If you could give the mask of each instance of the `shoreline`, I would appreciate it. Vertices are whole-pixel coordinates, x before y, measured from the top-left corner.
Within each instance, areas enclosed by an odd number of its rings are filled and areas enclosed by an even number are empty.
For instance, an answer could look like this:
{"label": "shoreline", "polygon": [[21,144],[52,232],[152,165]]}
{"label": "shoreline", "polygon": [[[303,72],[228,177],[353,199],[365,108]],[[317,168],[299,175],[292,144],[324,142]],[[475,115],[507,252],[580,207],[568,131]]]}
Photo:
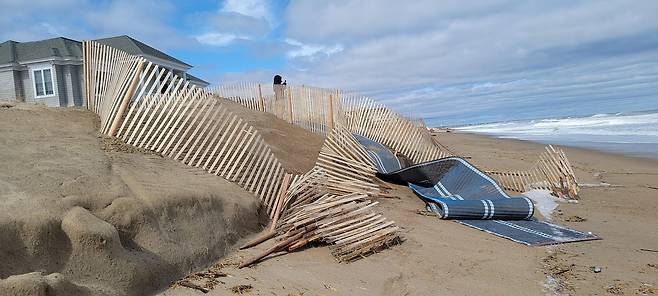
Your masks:
{"label": "shoreline", "polygon": [[432,128],[431,133],[440,135],[445,134],[457,134],[468,135],[504,141],[516,142],[542,146],[543,147],[549,145],[558,146],[569,150],[578,151],[585,153],[593,153],[615,157],[619,157],[637,160],[655,162],[658,166],[658,155],[654,158],[649,156],[629,154],[621,152],[616,152],[596,149],[591,147],[586,147],[557,143],[551,143],[549,140],[544,143],[539,141],[514,138],[507,138],[503,136],[498,136],[496,135],[450,129],[438,128]]}

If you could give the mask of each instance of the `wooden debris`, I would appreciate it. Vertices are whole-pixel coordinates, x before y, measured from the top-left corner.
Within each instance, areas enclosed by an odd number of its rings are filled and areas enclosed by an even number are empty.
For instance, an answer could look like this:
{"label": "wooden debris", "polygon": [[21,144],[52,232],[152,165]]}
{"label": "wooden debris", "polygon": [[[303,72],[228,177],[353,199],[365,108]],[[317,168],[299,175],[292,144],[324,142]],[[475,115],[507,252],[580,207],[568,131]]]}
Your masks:
{"label": "wooden debris", "polygon": [[231,290],[233,293],[240,294],[250,293],[253,288],[251,285],[246,285],[242,284],[243,285],[237,285],[231,288]]}
{"label": "wooden debris", "polygon": [[547,150],[541,154],[537,161],[531,169],[527,171],[516,171],[512,172],[498,171],[488,171],[487,173],[494,177],[504,189],[519,192],[523,192],[533,189],[543,189],[552,191],[557,196],[569,199],[577,199],[580,188],[571,165],[563,150],[550,145],[544,148]]}
{"label": "wooden debris", "polygon": [[191,282],[187,280],[182,280],[175,283],[181,286],[186,287],[193,289],[198,290],[204,293],[207,293],[211,290],[209,289]]}

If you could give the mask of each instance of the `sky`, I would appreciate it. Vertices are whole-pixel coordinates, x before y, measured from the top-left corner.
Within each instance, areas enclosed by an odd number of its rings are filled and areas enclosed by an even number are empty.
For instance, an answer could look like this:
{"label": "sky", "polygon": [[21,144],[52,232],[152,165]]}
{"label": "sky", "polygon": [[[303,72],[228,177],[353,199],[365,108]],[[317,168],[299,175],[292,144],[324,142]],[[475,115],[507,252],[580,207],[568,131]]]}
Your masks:
{"label": "sky", "polygon": [[216,1],[119,0],[115,1],[64,0],[0,0],[0,40],[30,41],[62,36],[79,40],[93,39],[127,34],[195,66],[190,72],[216,85],[237,82],[271,82],[273,74],[282,74],[290,83],[357,91],[383,102],[401,114],[424,118],[429,125],[456,125],[509,120],[637,111],[658,109],[658,1],[562,1],[516,1],[498,0],[476,1],[431,0],[401,1],[379,0],[295,1],[232,0]]}

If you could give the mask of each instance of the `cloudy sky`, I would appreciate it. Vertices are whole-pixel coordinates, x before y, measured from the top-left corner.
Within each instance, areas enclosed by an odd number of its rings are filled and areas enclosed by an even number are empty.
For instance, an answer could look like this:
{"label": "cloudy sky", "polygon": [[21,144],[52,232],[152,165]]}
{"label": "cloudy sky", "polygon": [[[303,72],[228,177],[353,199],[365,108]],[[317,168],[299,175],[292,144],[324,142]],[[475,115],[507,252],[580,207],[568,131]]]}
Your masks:
{"label": "cloudy sky", "polygon": [[291,84],[304,84],[360,91],[385,103],[404,114],[424,117],[431,125],[443,125],[558,116],[622,112],[658,109],[658,1],[509,1],[503,0],[469,1],[434,0],[398,1],[381,0],[293,1],[230,0],[220,1],[174,1],[0,0],[0,40],[28,41],[58,36],[80,39],[89,39],[127,34],[194,65],[193,73],[215,84],[243,81],[270,81],[274,73],[282,73]]}

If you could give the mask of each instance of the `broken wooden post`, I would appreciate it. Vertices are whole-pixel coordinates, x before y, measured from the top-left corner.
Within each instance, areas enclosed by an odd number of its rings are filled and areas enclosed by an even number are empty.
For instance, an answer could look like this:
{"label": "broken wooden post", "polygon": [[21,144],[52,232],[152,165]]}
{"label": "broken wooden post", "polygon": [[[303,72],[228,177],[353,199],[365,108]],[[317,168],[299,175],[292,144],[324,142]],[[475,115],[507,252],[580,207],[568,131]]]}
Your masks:
{"label": "broken wooden post", "polygon": [[244,249],[252,247],[257,245],[263,242],[268,240],[276,235],[276,232],[274,231],[269,231],[251,241],[239,248],[240,249]]}
{"label": "broken wooden post", "polygon": [[275,203],[275,210],[274,215],[272,221],[270,230],[273,231],[276,229],[276,224],[280,216],[283,206],[287,190],[290,184],[290,181],[292,177],[292,174],[286,173],[284,175],[282,184]]}

